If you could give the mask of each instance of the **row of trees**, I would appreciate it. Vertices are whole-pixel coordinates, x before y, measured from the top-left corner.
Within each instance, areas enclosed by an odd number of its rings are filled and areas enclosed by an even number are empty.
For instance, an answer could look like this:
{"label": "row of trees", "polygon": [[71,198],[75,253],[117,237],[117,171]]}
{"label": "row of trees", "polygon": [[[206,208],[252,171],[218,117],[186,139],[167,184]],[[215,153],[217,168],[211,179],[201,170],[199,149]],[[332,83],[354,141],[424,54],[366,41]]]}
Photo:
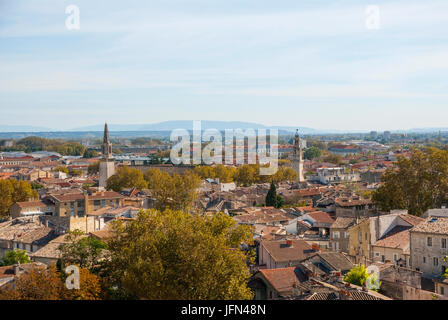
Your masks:
{"label": "row of trees", "polygon": [[189,210],[195,202],[197,195],[196,190],[200,185],[200,178],[193,171],[188,170],[182,175],[175,173],[171,175],[158,169],[150,169],[144,174],[137,169],[124,166],[119,168],[115,174],[109,178],[108,182],[107,189],[119,192],[125,188],[150,189],[152,195],[156,200],[154,207],[162,211],[168,208],[176,210]]}
{"label": "row of trees", "polygon": [[439,208],[448,202],[448,151],[433,148],[429,148],[425,150],[413,149],[410,158],[400,156],[394,168],[387,169],[382,178],[384,184],[373,193],[372,198],[380,210],[387,211],[395,209],[407,209],[410,214],[419,216],[431,208]]}
{"label": "row of trees", "polygon": [[25,181],[20,181],[13,179],[9,179],[7,180],[0,180],[0,219],[5,218],[9,216],[9,209],[13,204],[17,202],[21,202],[31,200],[38,200],[38,194],[36,190],[32,188],[31,184]]}
{"label": "row of trees", "polygon": [[82,156],[87,149],[76,141],[67,141],[55,139],[50,139],[32,136],[15,141],[12,147],[4,148],[5,151],[22,151],[26,152],[45,151],[50,151],[57,152],[63,155]]}
{"label": "row of trees", "polygon": [[219,178],[219,181],[225,183],[230,182],[234,182],[241,186],[249,186],[256,183],[264,183],[272,181],[276,183],[287,181],[294,181],[297,177],[297,173],[290,167],[286,166],[286,164],[282,163],[274,175],[260,175],[260,164],[246,164],[236,167],[238,168],[223,165],[209,166],[199,166],[195,167],[194,172],[204,179],[210,178],[213,179]]}

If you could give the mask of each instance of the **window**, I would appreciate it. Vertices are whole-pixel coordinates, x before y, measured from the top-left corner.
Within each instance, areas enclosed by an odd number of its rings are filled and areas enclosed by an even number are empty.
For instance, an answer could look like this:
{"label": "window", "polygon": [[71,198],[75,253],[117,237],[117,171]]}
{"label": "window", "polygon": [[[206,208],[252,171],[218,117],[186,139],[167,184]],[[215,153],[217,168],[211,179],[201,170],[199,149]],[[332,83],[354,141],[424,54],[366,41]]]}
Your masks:
{"label": "window", "polygon": [[360,230],[358,234],[358,239],[361,244],[362,242],[362,233]]}
{"label": "window", "polygon": [[376,252],[375,255],[377,257],[379,257],[380,253]]}
{"label": "window", "polygon": [[433,261],[434,266],[438,266],[438,259],[439,258],[435,257],[434,256]]}
{"label": "window", "polygon": [[341,236],[340,235],[339,231],[334,231],[333,234],[333,238],[337,239]]}
{"label": "window", "polygon": [[397,261],[398,259],[398,258],[397,254],[393,254],[394,261]]}
{"label": "window", "polygon": [[381,261],[384,262],[385,262],[385,257],[383,254],[381,257]]}
{"label": "window", "polygon": [[426,263],[426,257],[423,257],[423,263]]}
{"label": "window", "polygon": [[365,240],[367,240],[368,236],[367,232],[366,234],[365,232]]}
{"label": "window", "polygon": [[444,294],[444,289],[443,285],[440,289],[440,292],[443,296]]}
{"label": "window", "polygon": [[441,246],[442,248],[446,248],[446,241],[447,239],[446,238],[442,238],[441,241]]}
{"label": "window", "polygon": [[427,237],[427,246],[430,247],[432,246],[432,238],[431,237]]}
{"label": "window", "polygon": [[349,232],[345,232],[344,234],[345,238],[349,238]]}

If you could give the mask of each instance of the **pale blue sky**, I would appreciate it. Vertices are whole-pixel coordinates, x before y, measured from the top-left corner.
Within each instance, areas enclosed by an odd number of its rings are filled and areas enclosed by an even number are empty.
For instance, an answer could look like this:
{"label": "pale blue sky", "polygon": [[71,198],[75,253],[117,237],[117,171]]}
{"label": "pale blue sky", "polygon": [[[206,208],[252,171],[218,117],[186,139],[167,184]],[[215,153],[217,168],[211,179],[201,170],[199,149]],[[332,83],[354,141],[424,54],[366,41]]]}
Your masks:
{"label": "pale blue sky", "polygon": [[[304,126],[320,129],[383,130],[422,127],[448,127],[448,0],[329,1],[309,0],[157,0],[141,1],[33,0],[0,0],[0,125],[30,125],[64,129],[103,123],[132,124],[151,123],[168,120],[233,120],[257,122],[267,125]],[[80,31],[68,31],[65,26],[65,7],[71,4],[79,6],[81,26]],[[380,7],[381,26],[380,30],[368,30],[365,25],[367,4]]]}

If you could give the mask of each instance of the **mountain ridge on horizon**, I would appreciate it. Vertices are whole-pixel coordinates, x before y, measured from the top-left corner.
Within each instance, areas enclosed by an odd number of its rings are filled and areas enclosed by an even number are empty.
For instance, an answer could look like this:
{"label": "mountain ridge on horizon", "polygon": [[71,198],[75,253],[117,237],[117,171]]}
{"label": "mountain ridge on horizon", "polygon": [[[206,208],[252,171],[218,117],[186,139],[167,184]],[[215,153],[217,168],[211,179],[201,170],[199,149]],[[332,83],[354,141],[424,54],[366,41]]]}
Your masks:
{"label": "mountain ridge on horizon", "polygon": [[[253,122],[234,121],[201,120],[201,129],[215,129],[219,130],[230,129],[246,129],[250,128],[255,129],[277,129],[280,131],[295,132],[297,128],[301,134],[323,134],[362,133],[367,133],[372,130],[353,130],[331,129],[317,129],[308,127],[280,126],[269,126]],[[118,124],[108,123],[109,130],[117,132],[134,131],[171,131],[177,129],[184,128],[191,131],[193,124],[193,120],[171,120],[148,124]],[[104,124],[85,126],[64,130],[51,129],[46,127],[19,125],[0,125],[0,132],[5,133],[10,133],[55,132],[94,132],[103,131]],[[400,130],[388,130],[393,133],[429,133],[441,131],[448,131],[448,128],[441,128],[430,127],[426,128],[416,128]]]}

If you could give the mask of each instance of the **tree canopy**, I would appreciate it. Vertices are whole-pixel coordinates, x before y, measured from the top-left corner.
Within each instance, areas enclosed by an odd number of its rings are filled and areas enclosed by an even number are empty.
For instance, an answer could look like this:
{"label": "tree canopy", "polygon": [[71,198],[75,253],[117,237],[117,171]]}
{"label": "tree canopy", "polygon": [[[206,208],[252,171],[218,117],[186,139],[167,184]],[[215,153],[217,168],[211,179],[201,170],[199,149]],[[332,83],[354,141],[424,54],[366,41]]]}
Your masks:
{"label": "tree canopy", "polygon": [[211,299],[251,299],[253,295],[247,284],[250,274],[247,262],[253,262],[253,255],[239,249],[242,243],[253,244],[252,233],[249,226],[237,225],[233,219],[223,214],[219,214],[212,217],[204,217],[179,211],[168,211],[149,210],[140,212],[135,220],[125,224],[121,221],[114,222],[113,228],[117,235],[108,242],[110,254],[110,283],[117,286],[133,299],[149,299],[153,300],[166,299],[204,300]]}
{"label": "tree canopy", "polygon": [[4,259],[0,262],[0,266],[8,266],[16,264],[24,264],[32,262],[27,254],[26,250],[16,249],[15,250],[11,250],[6,252]]}
{"label": "tree canopy", "polygon": [[86,269],[80,268],[80,288],[71,290],[67,289],[65,285],[66,275],[58,271],[55,265],[51,265],[48,269],[36,267],[19,276],[14,282],[14,287],[6,286],[8,287],[0,291],[0,300],[99,300],[102,296],[100,281],[98,277],[92,274]]}
{"label": "tree canopy", "polygon": [[19,202],[38,199],[38,194],[36,190],[32,188],[31,184],[25,181],[18,181],[14,179],[7,180],[0,180],[0,218],[8,217],[9,213],[9,209],[14,203]]}
{"label": "tree canopy", "polygon": [[280,208],[283,205],[284,201],[282,197],[278,195],[277,196],[276,187],[274,183],[275,182],[271,182],[270,188],[266,196],[266,206],[272,206],[276,208]]}
{"label": "tree canopy", "polygon": [[433,148],[429,148],[424,151],[413,149],[410,158],[399,156],[395,168],[387,169],[382,178],[384,184],[373,193],[372,198],[376,205],[383,211],[389,211],[395,209],[406,209],[412,214],[419,216],[431,208],[439,208],[447,202],[448,186],[448,151]]}
{"label": "tree canopy", "polygon": [[193,205],[197,198],[197,189],[200,184],[200,180],[198,176],[190,170],[187,171],[182,175],[175,173],[171,175],[158,169],[150,169],[145,174],[145,178],[148,183],[148,187],[151,191],[152,195],[156,200],[154,207],[162,211],[168,208],[176,210],[184,210],[188,211]]}
{"label": "tree canopy", "polygon": [[136,188],[141,190],[147,188],[148,186],[143,174],[140,170],[126,166],[122,166],[117,170],[115,174],[111,176],[108,180],[107,187],[108,190],[112,190],[118,192],[125,188]]}

